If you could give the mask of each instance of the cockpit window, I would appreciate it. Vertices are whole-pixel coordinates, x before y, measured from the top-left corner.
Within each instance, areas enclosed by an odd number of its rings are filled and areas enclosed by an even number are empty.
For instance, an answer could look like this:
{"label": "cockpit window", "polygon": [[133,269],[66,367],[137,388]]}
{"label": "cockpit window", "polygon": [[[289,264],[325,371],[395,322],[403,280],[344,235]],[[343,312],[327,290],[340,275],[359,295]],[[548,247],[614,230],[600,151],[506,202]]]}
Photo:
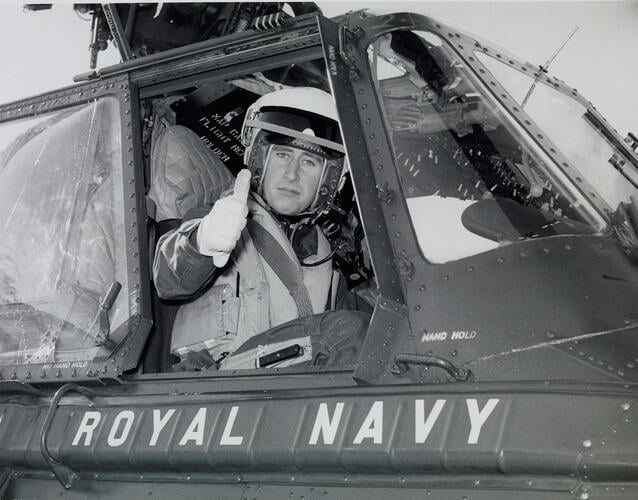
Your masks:
{"label": "cockpit window", "polygon": [[579,172],[581,176],[594,186],[612,210],[616,209],[621,202],[628,202],[630,195],[638,190],[638,169],[632,169],[627,159],[621,157],[622,153],[618,152],[594,124],[595,118],[581,103],[541,82],[536,84],[533,77],[523,73],[486,54],[475,52],[476,57],[501,83],[513,97],[569,159]]}
{"label": "cockpit window", "polygon": [[0,332],[0,366],[50,363],[81,368],[94,357],[99,348],[99,336],[104,334],[104,320],[99,313],[109,290],[113,299],[109,314],[111,334],[132,316],[128,298],[122,169],[122,159],[119,102],[115,97],[105,97],[89,103],[42,115],[0,125]]}
{"label": "cockpit window", "polygon": [[526,132],[508,117],[504,109],[493,99],[485,86],[438,36],[428,32],[396,31],[378,38],[369,46],[368,55],[389,130],[403,190],[422,252],[431,263],[442,263],[474,255],[523,240],[565,234],[592,234],[605,229],[605,221],[569,177],[531,141]]}

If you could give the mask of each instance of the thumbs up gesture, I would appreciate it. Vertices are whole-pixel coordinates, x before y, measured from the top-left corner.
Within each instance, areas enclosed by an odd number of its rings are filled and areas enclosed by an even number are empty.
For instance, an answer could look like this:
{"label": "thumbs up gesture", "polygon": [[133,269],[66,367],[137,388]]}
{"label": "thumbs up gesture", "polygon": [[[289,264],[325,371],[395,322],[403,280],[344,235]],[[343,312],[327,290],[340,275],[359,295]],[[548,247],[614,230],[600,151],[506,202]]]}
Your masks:
{"label": "thumbs up gesture", "polygon": [[234,249],[244,227],[248,213],[247,199],[250,187],[251,175],[249,169],[242,169],[236,177],[233,195],[220,199],[213,205],[211,210],[202,220],[199,225],[196,238],[200,254],[212,256],[217,267],[221,267],[226,264],[230,253]]}

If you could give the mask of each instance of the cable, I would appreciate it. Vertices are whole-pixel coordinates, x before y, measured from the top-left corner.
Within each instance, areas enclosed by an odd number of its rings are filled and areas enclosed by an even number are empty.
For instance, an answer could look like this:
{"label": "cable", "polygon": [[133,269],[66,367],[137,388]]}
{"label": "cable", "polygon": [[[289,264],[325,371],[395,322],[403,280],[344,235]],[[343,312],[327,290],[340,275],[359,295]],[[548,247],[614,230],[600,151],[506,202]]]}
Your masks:
{"label": "cable", "polygon": [[326,262],[332,258],[336,253],[338,249],[339,248],[335,248],[332,252],[322,259],[316,262],[310,263],[306,263],[302,261],[300,261],[300,265],[304,267],[315,267],[320,265]]}

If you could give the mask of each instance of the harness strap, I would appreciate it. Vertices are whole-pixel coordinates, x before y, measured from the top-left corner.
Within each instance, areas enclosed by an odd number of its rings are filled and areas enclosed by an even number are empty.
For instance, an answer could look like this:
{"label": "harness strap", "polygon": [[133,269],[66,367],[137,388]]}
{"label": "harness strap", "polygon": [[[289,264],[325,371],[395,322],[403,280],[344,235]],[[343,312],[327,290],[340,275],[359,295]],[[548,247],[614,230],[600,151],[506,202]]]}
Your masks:
{"label": "harness strap", "polygon": [[291,259],[276,239],[256,221],[249,218],[247,221],[247,227],[250,235],[257,250],[280,279],[289,292],[297,307],[300,317],[312,315],[313,311],[312,305],[308,291],[303,281],[303,276],[300,268]]}

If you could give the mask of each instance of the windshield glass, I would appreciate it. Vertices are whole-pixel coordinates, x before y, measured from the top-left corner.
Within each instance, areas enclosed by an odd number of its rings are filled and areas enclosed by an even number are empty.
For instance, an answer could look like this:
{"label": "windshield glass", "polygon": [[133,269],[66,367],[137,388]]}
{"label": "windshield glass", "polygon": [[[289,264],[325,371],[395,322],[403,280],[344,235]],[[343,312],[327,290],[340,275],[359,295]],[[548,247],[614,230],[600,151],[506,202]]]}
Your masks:
{"label": "windshield glass", "polygon": [[0,366],[30,363],[82,363],[92,359],[96,351],[96,337],[100,327],[98,315],[100,303],[115,281],[123,285],[109,313],[111,332],[129,318],[124,229],[124,204],[122,192],[122,161],[119,104],[114,97],[106,97],[90,103],[38,116],[0,125]]}
{"label": "windshield glass", "polygon": [[508,115],[441,37],[428,32],[396,31],[377,38],[368,49],[369,60],[385,115],[403,190],[422,252],[430,262],[441,263],[474,255],[523,240],[567,234],[591,234],[605,230],[606,224],[601,215],[577,187],[576,183],[549,158]]}
{"label": "windshield glass", "polygon": [[620,202],[628,202],[631,194],[635,193],[638,188],[638,169],[631,166],[630,161],[617,150],[612,145],[595,125],[597,119],[578,101],[541,82],[535,82],[532,76],[521,72],[486,54],[475,51],[476,58],[494,75],[510,94],[545,132],[567,157],[583,177],[592,185],[596,186],[597,191],[612,210],[616,209]]}

